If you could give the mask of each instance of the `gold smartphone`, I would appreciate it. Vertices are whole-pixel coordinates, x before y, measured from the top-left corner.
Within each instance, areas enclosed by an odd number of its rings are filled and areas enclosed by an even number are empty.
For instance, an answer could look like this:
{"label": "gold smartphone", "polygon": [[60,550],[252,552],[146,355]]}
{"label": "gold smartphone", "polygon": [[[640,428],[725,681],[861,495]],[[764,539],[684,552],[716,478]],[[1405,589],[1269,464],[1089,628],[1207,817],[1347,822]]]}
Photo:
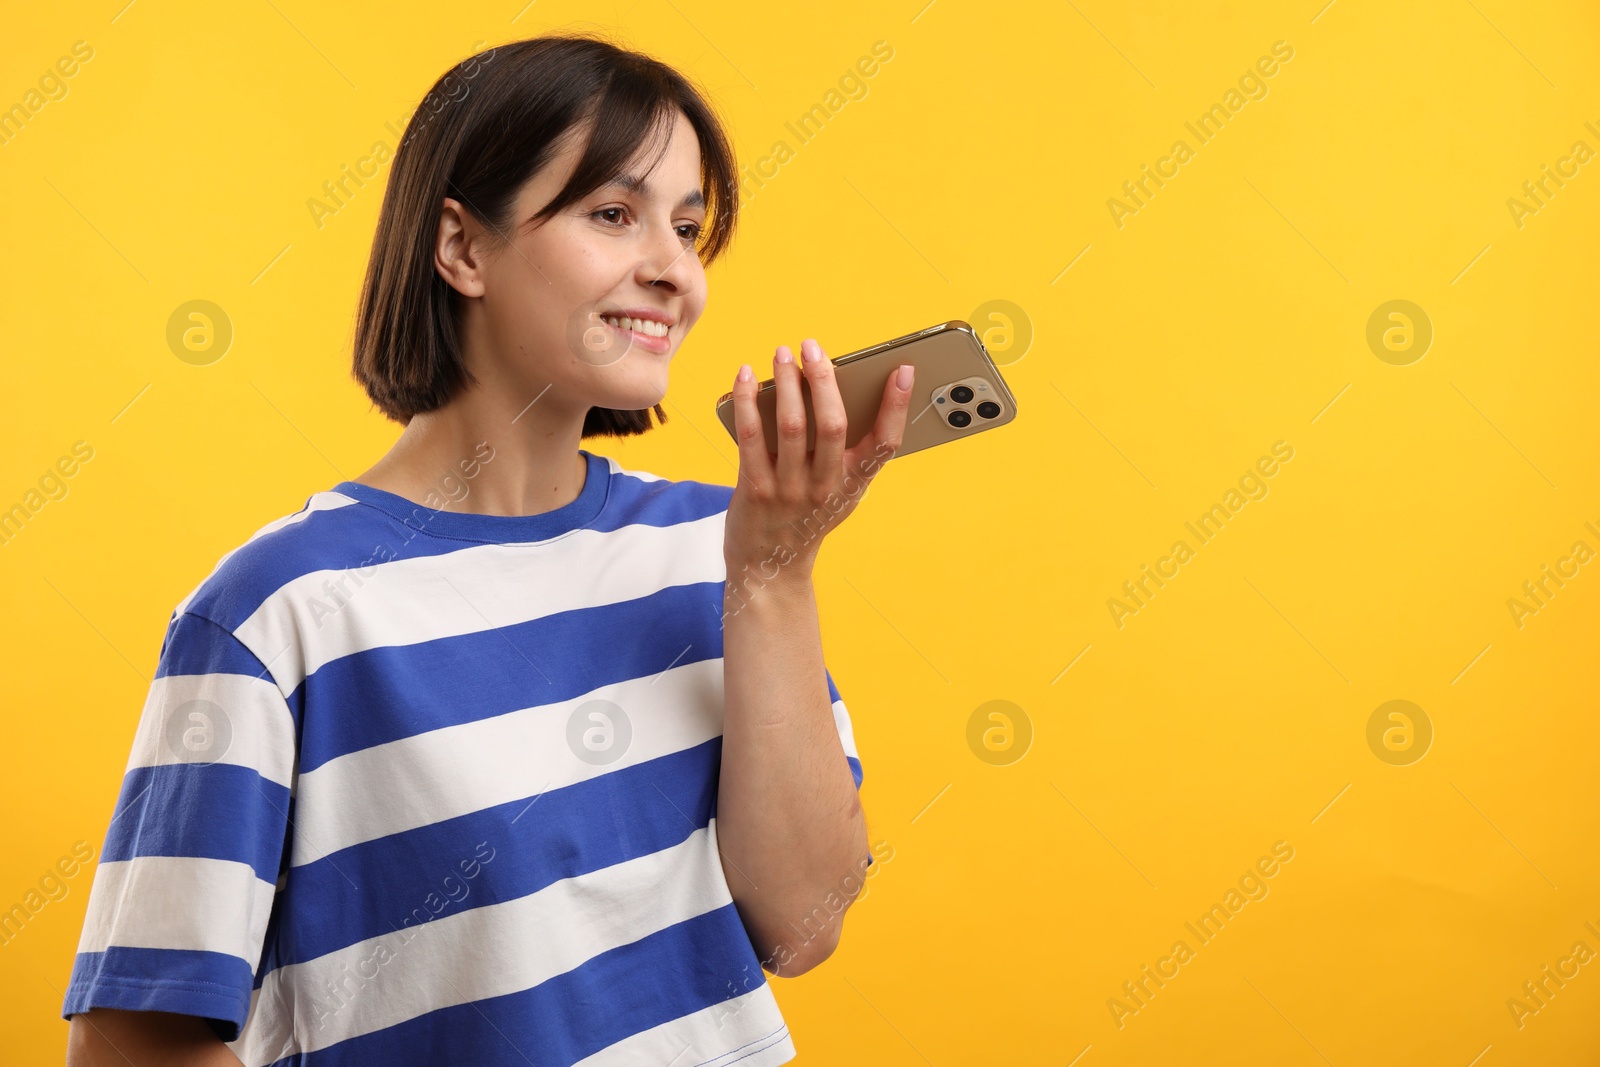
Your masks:
{"label": "gold smartphone", "polygon": [[[917,368],[902,443],[893,458],[966,437],[1009,423],[1017,414],[1016,401],[973,328],[965,321],[953,320],[833,359],[835,376],[847,416],[846,448],[852,447],[874,427],[889,376],[902,364],[909,363]],[[762,381],[757,396],[769,454],[777,454],[775,380]],[[802,377],[801,394],[807,417],[807,452],[815,449],[815,424],[809,382]],[[715,410],[728,433],[736,439],[732,392],[721,396]]]}

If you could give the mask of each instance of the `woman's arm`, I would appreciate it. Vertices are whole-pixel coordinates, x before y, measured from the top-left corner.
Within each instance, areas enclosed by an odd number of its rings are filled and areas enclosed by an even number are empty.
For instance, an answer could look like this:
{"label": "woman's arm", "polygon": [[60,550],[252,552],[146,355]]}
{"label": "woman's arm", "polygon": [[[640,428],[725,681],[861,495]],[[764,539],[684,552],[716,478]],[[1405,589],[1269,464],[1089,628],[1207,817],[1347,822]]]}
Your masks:
{"label": "woman's arm", "polygon": [[216,1035],[206,1021],[198,1017],[164,1012],[96,1008],[88,1012],[74,1014],[70,1021],[65,1067],[238,1067],[242,1063]]}
{"label": "woman's arm", "polygon": [[[742,367],[733,389],[740,467],[726,522],[724,553],[727,571],[723,620],[725,709],[716,825],[725,876],[744,923],[766,969],[785,978],[804,972],[829,957],[838,941],[844,912],[859,893],[869,859],[864,813],[836,728],[826,678],[811,570],[823,537],[853,511],[874,475],[900,445],[913,381],[909,365],[889,377],[875,427],[848,450],[843,447],[848,423],[831,364],[813,339],[803,343],[804,370],[783,345],[776,359],[778,455],[768,454],[751,371]],[[810,393],[816,420],[814,452],[806,452],[807,423],[801,392],[802,372]]]}
{"label": "woman's arm", "polygon": [[718,840],[728,885],[763,964],[775,974],[791,978],[828,958],[839,940],[844,911],[860,891],[869,851],[864,814],[836,727],[825,677],[816,601],[809,573],[784,576],[738,604],[728,591],[724,620],[724,722],[717,816]]}

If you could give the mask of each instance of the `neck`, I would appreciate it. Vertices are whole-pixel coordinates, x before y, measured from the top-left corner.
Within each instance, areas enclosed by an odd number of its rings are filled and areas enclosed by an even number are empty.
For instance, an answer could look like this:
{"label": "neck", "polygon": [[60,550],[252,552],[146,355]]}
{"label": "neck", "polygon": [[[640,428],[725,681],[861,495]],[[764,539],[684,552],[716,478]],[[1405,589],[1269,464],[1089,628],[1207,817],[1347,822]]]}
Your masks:
{"label": "neck", "polygon": [[443,408],[414,416],[388,453],[356,481],[439,510],[506,516],[537,515],[572,503],[582,491],[587,474],[587,463],[579,452],[584,412],[565,411],[552,402],[550,393],[518,398],[512,390],[480,385],[466,387]]}

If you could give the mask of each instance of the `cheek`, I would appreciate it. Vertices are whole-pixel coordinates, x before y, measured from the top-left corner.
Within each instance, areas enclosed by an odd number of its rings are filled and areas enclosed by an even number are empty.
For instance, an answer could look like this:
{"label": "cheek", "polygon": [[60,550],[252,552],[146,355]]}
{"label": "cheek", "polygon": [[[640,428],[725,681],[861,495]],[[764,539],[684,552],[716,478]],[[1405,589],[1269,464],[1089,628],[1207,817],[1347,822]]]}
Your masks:
{"label": "cheek", "polygon": [[553,335],[565,330],[572,318],[615,285],[607,279],[608,264],[592,250],[562,242],[530,242],[508,251],[495,263],[491,285],[498,299],[492,312],[502,324],[525,336],[529,331]]}
{"label": "cheek", "polygon": [[697,268],[691,288],[691,293],[686,303],[691,326],[704,312],[708,303],[709,295],[707,283],[703,268]]}
{"label": "cheek", "polygon": [[573,306],[582,301],[597,299],[615,286],[625,269],[625,264],[612,261],[617,251],[562,218],[550,222],[529,236],[518,246],[522,253],[516,266],[523,285],[540,296],[553,295]]}

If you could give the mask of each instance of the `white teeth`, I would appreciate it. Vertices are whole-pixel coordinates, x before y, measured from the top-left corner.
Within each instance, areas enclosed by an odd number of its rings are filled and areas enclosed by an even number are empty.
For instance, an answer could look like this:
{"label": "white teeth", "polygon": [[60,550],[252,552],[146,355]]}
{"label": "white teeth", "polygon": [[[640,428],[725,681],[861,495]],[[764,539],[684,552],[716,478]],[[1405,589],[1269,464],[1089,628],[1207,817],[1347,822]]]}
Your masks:
{"label": "white teeth", "polygon": [[603,316],[605,321],[621,329],[630,330],[652,336],[663,337],[668,335],[669,331],[667,324],[650,320],[613,316]]}

